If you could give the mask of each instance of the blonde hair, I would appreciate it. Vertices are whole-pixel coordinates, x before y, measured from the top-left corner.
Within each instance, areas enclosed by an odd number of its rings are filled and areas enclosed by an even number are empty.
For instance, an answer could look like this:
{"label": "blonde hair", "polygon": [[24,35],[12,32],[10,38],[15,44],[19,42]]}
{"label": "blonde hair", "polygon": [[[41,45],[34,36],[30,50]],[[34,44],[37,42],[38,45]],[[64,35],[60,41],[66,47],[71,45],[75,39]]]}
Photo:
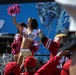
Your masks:
{"label": "blonde hair", "polygon": [[55,40],[57,38],[62,39],[60,40],[66,42],[67,38],[67,34],[61,33],[62,34],[57,34],[54,39]]}
{"label": "blonde hair", "polygon": [[55,38],[59,37],[63,37],[68,36],[66,34],[62,33],[61,34],[57,34],[55,37]]}

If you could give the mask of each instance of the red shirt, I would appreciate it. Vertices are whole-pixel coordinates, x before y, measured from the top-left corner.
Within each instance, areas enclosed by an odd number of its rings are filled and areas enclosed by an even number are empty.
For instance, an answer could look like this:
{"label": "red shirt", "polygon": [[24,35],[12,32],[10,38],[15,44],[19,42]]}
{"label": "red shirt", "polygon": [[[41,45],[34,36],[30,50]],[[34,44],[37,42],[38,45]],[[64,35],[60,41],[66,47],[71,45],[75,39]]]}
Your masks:
{"label": "red shirt", "polygon": [[45,64],[38,70],[33,74],[27,73],[29,72],[22,73],[22,75],[52,75],[52,73],[53,73],[56,66],[58,64],[59,58],[55,56],[55,58],[54,56],[51,60],[50,58],[49,61]]}
{"label": "red shirt", "polygon": [[56,55],[58,51],[57,50],[59,49],[60,45],[59,43],[47,38],[44,43],[44,47],[48,50],[50,51],[51,55],[51,57]]}
{"label": "red shirt", "polygon": [[[59,48],[60,48],[60,44],[59,43],[47,38],[44,43],[45,48],[51,52],[50,58],[54,57],[57,53]],[[59,62],[56,67],[53,73],[51,74],[54,75],[60,75],[62,66],[64,62],[66,62],[70,59],[64,56],[59,60]]]}
{"label": "red shirt", "polygon": [[64,64],[62,70],[61,71],[61,75],[69,75],[69,68],[72,61],[71,58],[69,61]]}

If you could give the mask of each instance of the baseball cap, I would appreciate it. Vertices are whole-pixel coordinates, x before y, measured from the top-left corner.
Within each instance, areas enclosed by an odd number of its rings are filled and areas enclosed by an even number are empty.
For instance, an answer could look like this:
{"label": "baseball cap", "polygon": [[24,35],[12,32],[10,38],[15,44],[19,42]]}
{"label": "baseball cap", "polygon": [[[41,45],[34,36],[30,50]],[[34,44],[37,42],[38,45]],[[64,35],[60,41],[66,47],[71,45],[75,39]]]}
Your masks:
{"label": "baseball cap", "polygon": [[17,62],[11,61],[13,62],[8,62],[5,67],[4,70],[4,75],[20,75],[20,68]]}
{"label": "baseball cap", "polygon": [[35,67],[36,65],[36,59],[32,56],[27,56],[29,57],[25,58],[24,63],[24,67]]}

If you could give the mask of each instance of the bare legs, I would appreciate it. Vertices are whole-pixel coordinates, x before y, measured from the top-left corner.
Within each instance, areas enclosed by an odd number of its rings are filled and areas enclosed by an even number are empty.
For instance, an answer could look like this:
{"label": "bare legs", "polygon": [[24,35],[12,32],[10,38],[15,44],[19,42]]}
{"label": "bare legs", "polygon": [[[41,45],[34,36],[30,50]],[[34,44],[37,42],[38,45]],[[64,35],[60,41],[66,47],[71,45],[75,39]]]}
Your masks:
{"label": "bare legs", "polygon": [[23,58],[23,56],[19,55],[18,59],[17,63],[18,62],[20,66],[21,66]]}

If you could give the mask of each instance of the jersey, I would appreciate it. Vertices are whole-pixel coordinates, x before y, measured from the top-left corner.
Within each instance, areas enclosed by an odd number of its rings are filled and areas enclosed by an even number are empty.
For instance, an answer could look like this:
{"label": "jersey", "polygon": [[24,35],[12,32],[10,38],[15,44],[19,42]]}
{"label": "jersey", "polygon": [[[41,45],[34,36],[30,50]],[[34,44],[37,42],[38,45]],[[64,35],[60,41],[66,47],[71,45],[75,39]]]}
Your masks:
{"label": "jersey", "polygon": [[[45,48],[51,52],[50,58],[53,58],[58,52],[59,47],[60,49],[60,44],[58,42],[51,40],[53,39],[46,38],[45,42],[43,43]],[[52,75],[60,75],[61,70],[63,65],[63,63],[67,62],[67,61],[70,59],[64,56],[59,60],[59,62],[56,67],[55,70]]]}
{"label": "jersey", "polygon": [[21,32],[23,32],[23,36],[26,37],[30,38],[34,40],[36,37],[38,33],[38,30],[35,29],[30,33],[27,32],[27,28],[23,27],[23,31]]}

